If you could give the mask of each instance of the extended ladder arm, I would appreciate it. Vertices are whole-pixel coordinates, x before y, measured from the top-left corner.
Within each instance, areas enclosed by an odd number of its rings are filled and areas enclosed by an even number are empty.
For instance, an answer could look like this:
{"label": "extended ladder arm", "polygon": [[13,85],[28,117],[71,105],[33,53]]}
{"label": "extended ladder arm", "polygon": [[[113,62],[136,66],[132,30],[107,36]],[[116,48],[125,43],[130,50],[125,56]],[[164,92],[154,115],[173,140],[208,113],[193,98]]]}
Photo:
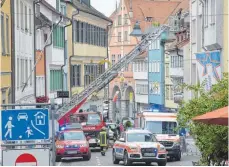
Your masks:
{"label": "extended ladder arm", "polygon": [[150,44],[150,41],[154,41],[158,39],[162,33],[169,29],[169,27],[164,25],[160,27],[156,30],[156,31],[145,36],[145,38],[138,44],[136,46],[130,53],[123,57],[115,64],[110,68],[107,70],[96,79],[86,88],[80,93],[76,95],[74,95],[69,103],[64,105],[63,107],[58,110],[58,111],[60,115],[59,121],[58,119],[59,124],[63,124],[66,118],[67,117],[68,117],[79,109],[90,95],[101,90],[115,78],[117,77],[119,71],[127,65],[132,62],[134,58],[146,50]]}

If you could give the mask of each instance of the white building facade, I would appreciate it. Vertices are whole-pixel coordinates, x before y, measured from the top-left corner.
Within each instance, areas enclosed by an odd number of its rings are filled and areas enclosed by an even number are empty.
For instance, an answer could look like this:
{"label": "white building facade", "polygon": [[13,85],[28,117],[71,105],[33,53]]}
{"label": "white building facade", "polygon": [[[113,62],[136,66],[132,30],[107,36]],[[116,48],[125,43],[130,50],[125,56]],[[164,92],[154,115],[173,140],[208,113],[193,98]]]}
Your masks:
{"label": "white building facade", "polygon": [[149,99],[148,96],[148,64],[147,57],[143,56],[140,56],[136,58],[133,63],[133,77],[135,81],[135,98],[136,108],[137,112],[141,112],[142,111],[146,108],[147,108]]}
{"label": "white building facade", "polygon": [[[34,25],[33,12],[33,1],[27,0],[16,0],[18,1],[14,1],[15,9],[14,19],[15,25],[13,26],[15,33],[15,65],[14,63],[15,69],[15,102],[18,103],[33,103],[35,102],[34,91],[34,73],[32,73],[32,69],[34,64],[34,34],[33,29]],[[23,89],[27,80],[28,80],[27,85],[23,91]],[[29,80],[28,79],[31,74],[31,76]]]}
{"label": "white building facade", "polygon": [[[188,84],[192,84],[194,85],[198,83],[198,82],[202,83],[206,78],[208,86],[210,84],[209,89],[212,84],[216,83],[217,79],[221,79],[222,75],[221,70],[221,66],[223,59],[223,14],[222,16],[223,8],[223,0],[190,0],[190,10],[192,14],[190,18],[191,28],[190,48],[191,60],[189,67],[191,69],[189,74],[190,78]],[[217,55],[217,67],[215,67],[212,58],[212,53]],[[197,55],[203,54],[207,61],[197,60]],[[218,75],[216,79],[215,75],[214,70],[216,70]],[[190,91],[188,97],[193,97],[193,93],[192,95]],[[212,59],[208,59],[209,56]]]}

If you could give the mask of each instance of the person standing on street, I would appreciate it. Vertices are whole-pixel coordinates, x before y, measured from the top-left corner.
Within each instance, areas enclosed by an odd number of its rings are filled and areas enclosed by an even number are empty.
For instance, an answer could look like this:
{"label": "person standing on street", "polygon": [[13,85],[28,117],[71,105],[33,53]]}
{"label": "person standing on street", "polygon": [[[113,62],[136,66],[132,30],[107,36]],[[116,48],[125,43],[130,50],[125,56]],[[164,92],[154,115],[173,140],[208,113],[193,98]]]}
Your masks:
{"label": "person standing on street", "polygon": [[99,133],[100,139],[100,143],[101,155],[105,156],[105,153],[108,148],[108,143],[106,142],[108,142],[107,138],[108,140],[108,135],[106,127],[103,127],[101,130],[100,135]]}

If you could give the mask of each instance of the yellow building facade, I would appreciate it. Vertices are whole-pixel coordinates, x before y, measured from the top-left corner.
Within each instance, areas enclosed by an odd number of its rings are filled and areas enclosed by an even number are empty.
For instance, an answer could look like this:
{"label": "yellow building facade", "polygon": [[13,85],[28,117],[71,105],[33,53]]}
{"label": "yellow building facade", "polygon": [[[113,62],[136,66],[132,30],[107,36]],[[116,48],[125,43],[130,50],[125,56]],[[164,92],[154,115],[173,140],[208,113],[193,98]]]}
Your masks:
{"label": "yellow building facade", "polygon": [[224,59],[223,64],[223,72],[228,72],[228,62],[229,64],[228,58],[229,54],[228,49],[228,34],[229,36],[228,32],[229,16],[228,17],[229,11],[229,0],[224,0],[224,50],[223,54],[224,56],[223,61]]}
{"label": "yellow building facade", "polygon": [[7,0],[5,1],[1,1],[1,22],[0,31],[1,35],[0,46],[0,55],[1,53],[0,61],[1,64],[0,69],[0,76],[1,80],[0,87],[1,91],[0,92],[0,102],[1,104],[5,104],[10,103],[11,99],[10,93],[11,83],[11,8],[10,6],[11,0]]}
{"label": "yellow building facade", "polygon": [[[96,12],[94,8],[90,8],[90,6],[82,6],[82,4],[77,4],[67,3],[67,17],[72,18],[73,13],[74,15],[72,25],[67,28],[67,38],[68,42],[67,45],[69,65],[68,74],[68,86],[70,89],[70,82],[72,82],[72,91],[72,95],[79,93],[84,89],[84,87],[91,83],[98,75],[104,71],[104,67],[98,63],[102,61],[107,58],[107,26],[111,21],[100,13]],[[77,13],[76,5],[79,10]],[[69,71],[72,70],[72,73]],[[76,1],[73,3],[77,3]]]}

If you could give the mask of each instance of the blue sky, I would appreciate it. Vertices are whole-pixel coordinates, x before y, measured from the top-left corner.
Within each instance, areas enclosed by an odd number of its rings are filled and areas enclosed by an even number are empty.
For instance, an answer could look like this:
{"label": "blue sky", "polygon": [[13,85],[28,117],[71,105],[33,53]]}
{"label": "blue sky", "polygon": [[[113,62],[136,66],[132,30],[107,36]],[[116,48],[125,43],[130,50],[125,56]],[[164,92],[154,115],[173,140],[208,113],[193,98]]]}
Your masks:
{"label": "blue sky", "polygon": [[[91,0],[91,5],[99,11],[104,14],[108,17],[112,14],[116,7],[116,0]],[[117,0],[117,1],[119,5],[119,1],[121,0]]]}

